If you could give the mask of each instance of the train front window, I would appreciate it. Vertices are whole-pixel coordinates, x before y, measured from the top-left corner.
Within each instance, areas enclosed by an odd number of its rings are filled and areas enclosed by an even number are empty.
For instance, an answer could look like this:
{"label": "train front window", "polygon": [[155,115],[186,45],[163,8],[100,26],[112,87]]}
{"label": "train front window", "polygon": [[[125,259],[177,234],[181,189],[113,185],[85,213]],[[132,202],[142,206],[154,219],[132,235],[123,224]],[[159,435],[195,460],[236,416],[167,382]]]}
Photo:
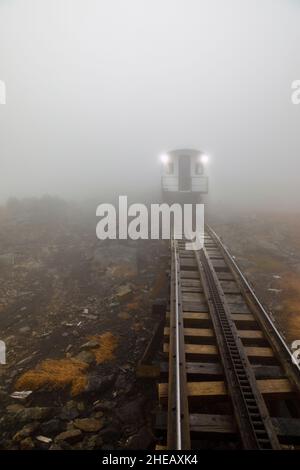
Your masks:
{"label": "train front window", "polygon": [[169,174],[173,174],[174,172],[174,163],[171,161],[167,163],[166,168],[166,173]]}
{"label": "train front window", "polygon": [[190,191],[191,189],[191,165],[190,156],[181,155],[179,158],[178,163],[178,187],[179,191]]}
{"label": "train front window", "polygon": [[195,174],[199,175],[203,174],[203,166],[201,162],[196,162],[195,169]]}

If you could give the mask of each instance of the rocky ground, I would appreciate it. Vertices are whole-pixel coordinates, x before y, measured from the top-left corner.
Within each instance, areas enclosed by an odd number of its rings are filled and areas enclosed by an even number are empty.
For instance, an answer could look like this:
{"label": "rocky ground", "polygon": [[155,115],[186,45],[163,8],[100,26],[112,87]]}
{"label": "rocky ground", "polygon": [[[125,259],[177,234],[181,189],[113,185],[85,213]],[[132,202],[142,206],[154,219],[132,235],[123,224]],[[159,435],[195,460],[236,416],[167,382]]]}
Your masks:
{"label": "rocky ground", "polygon": [[[155,442],[152,430],[152,413],[156,397],[155,384],[142,382],[136,378],[136,367],[144,352],[156,324],[151,311],[153,301],[166,293],[167,243],[158,241],[98,241],[95,235],[96,220],[94,210],[79,208],[51,198],[41,200],[13,201],[5,208],[0,208],[0,339],[6,343],[7,363],[0,366],[0,449],[124,449],[151,448]],[[289,344],[300,337],[300,225],[297,215],[253,215],[211,217],[210,222],[229,247],[271,314]]]}
{"label": "rocky ground", "polygon": [[137,380],[135,372],[153,330],[154,323],[151,311],[153,301],[158,297],[165,282],[166,259],[162,256],[168,249],[164,242],[154,241],[98,241],[95,235],[96,220],[94,214],[63,204],[58,211],[57,201],[46,200],[41,202],[32,201],[22,204],[16,202],[0,212],[0,338],[6,345],[7,365],[0,365],[0,449],[81,449],[148,448],[154,444],[151,426],[151,411],[155,394],[152,387]]}
{"label": "rocky ground", "polygon": [[286,342],[290,346],[292,341],[300,339],[300,214],[270,214],[263,213],[249,215],[212,218],[211,222],[218,234],[222,236],[223,240],[228,246],[250,281],[260,298],[270,311],[274,321],[285,338]]}

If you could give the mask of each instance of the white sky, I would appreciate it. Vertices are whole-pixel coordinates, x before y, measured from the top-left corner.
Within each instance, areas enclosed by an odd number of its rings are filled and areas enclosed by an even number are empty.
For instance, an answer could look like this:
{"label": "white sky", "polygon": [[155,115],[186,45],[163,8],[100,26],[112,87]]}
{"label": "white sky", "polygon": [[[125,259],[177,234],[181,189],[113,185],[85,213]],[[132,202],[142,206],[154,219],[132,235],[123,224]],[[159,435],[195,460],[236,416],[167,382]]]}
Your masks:
{"label": "white sky", "polygon": [[133,186],[150,191],[159,185],[159,171],[158,156],[162,151],[179,147],[192,147],[203,149],[212,155],[210,191],[214,200],[243,205],[263,206],[300,207],[300,106],[291,105],[291,82],[300,78],[300,0],[141,0],[0,0],[0,79],[6,81],[7,105],[0,105],[0,202],[11,196],[39,195],[47,193],[79,198],[92,196],[111,187],[118,194],[126,194]]}

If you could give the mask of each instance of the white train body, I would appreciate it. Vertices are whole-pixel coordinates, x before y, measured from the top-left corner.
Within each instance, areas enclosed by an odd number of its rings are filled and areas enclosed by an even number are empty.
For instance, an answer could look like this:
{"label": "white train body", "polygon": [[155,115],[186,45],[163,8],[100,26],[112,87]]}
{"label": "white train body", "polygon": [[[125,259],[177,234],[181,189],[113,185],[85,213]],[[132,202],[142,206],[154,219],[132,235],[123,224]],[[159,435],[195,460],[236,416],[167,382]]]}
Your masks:
{"label": "white train body", "polygon": [[162,156],[162,190],[165,195],[178,195],[178,193],[205,194],[208,192],[208,178],[205,174],[205,165],[207,157],[203,152],[191,149],[183,149],[168,152]]}

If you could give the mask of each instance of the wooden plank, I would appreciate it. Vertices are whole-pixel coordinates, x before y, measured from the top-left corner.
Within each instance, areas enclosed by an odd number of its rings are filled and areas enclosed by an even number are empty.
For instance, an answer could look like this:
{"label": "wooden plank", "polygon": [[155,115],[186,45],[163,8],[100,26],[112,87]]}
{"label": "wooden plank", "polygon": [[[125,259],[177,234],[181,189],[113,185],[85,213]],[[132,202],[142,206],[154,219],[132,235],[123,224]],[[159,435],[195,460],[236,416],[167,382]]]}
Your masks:
{"label": "wooden plank", "polygon": [[[190,362],[186,362],[186,371],[188,374],[195,375],[199,376],[199,378],[205,376],[223,376],[223,369],[220,363]],[[161,362],[160,367],[161,373],[166,374],[168,373],[168,362]]]}
{"label": "wooden plank", "polygon": [[[184,328],[184,332],[185,336],[202,337],[212,337],[214,336],[214,332],[212,329],[202,328]],[[169,327],[165,327],[164,331],[164,335],[167,336],[169,336],[170,331]]]}
{"label": "wooden plank", "polygon": [[[227,395],[227,392],[224,381],[210,381],[206,382],[187,382],[187,390],[189,397],[215,397]],[[287,379],[265,379],[261,380],[256,380],[260,391],[264,395],[273,396],[273,397],[277,395],[282,396],[288,394],[290,394],[293,390],[290,383]],[[168,388],[168,383],[160,383],[158,388],[160,400],[161,399],[167,398]]]}
{"label": "wooden plank", "polygon": [[194,310],[192,311],[186,310],[183,312],[183,316],[184,320],[210,320],[210,316],[208,310],[208,306],[206,310],[206,308],[202,310]]}
{"label": "wooden plank", "polygon": [[262,331],[258,330],[238,330],[238,335],[241,339],[245,338],[250,339],[263,339],[264,337]]}
{"label": "wooden plank", "polygon": [[[184,312],[184,319],[189,320],[193,320],[197,319],[202,320],[206,320],[210,319],[209,313],[208,312],[208,308],[203,309],[205,310],[200,310],[200,308],[197,312],[196,310],[192,311],[186,310]],[[231,314],[231,317],[233,321],[238,322],[254,322],[256,321],[254,316],[253,315],[249,313],[250,314]],[[169,312],[167,312],[166,315],[167,319],[169,319]]]}
{"label": "wooden plank", "polygon": [[[185,336],[198,337],[214,337],[215,335],[213,329],[205,328],[184,328],[184,332]],[[240,338],[247,339],[262,339],[263,337],[263,333],[259,330],[238,330],[238,335]],[[164,330],[164,335],[167,336],[169,335],[169,327],[165,327]]]}
{"label": "wooden plank", "polygon": [[[190,416],[190,428],[191,432],[199,434],[203,433],[206,434],[237,434],[237,428],[234,417],[233,415],[203,414],[193,413]],[[300,438],[300,418],[289,418],[275,417],[271,418],[272,422],[278,436],[293,439]],[[167,425],[167,416],[166,412],[159,412],[156,417],[156,429],[165,430]]]}
{"label": "wooden plank", "polygon": [[282,395],[291,393],[293,390],[291,384],[288,379],[262,379],[257,381],[259,386],[260,391],[262,394],[271,395]]}
{"label": "wooden plank", "polygon": [[[200,362],[186,362],[186,370],[188,374],[198,376],[200,380],[204,376],[223,376],[223,368],[220,363]],[[285,378],[284,372],[279,366],[267,365],[253,365],[252,367],[256,378],[258,379]],[[160,365],[160,369],[161,373],[168,374],[168,363],[163,361]]]}
{"label": "wooden plank", "polygon": [[225,294],[235,294],[240,293],[240,290],[236,282],[232,281],[224,280],[226,281],[221,280],[220,282],[222,289]]}
{"label": "wooden plank", "polygon": [[184,287],[188,287],[190,286],[197,287],[201,288],[202,286],[200,280],[194,279],[187,279],[185,280],[181,280],[181,286]]}
{"label": "wooden plank", "polygon": [[278,435],[286,438],[298,438],[298,442],[299,442],[300,434],[300,419],[298,418],[285,418],[280,417],[276,418],[271,418],[276,431]]}
{"label": "wooden plank", "polygon": [[[186,267],[196,267],[197,265],[195,258],[189,258],[181,257],[180,260],[180,266],[183,270]],[[199,277],[199,274],[198,275]]]}
{"label": "wooden plank", "polygon": [[275,355],[274,354],[271,348],[267,347],[260,347],[248,346],[244,346],[244,348],[246,352],[249,357],[272,357]]}
{"label": "wooden plank", "polygon": [[[199,414],[193,413],[189,415],[190,427],[190,431],[194,433],[215,434],[235,434],[237,430],[236,424],[233,416],[228,415],[206,414]],[[166,412],[157,413],[155,427],[161,430],[165,430],[167,426],[167,416]]]}
{"label": "wooden plank", "polygon": [[227,266],[224,260],[225,259],[219,260],[212,259],[212,261],[211,261],[214,268],[227,268]]}
{"label": "wooden plank", "polygon": [[[195,311],[193,312],[184,312],[184,319],[189,320],[209,320],[209,315],[207,311],[202,312],[200,311]],[[170,317],[170,315],[168,311],[167,313],[167,319],[171,318]]]}
{"label": "wooden plank", "polygon": [[254,322],[256,321],[254,316],[250,313],[231,313],[231,317],[233,321],[238,322]]}
{"label": "wooden plank", "polygon": [[204,311],[209,311],[208,306],[206,303],[194,302],[183,302],[183,310],[184,312],[189,311],[193,312]]}
{"label": "wooden plank", "polygon": [[223,280],[229,280],[234,281],[235,279],[232,273],[230,272],[223,272],[221,271],[216,273],[218,278],[220,281]]}
{"label": "wooden plank", "polygon": [[181,287],[181,291],[183,294],[192,293],[199,293],[199,294],[203,293],[203,289],[200,287],[191,286],[187,286],[185,287]]}
{"label": "wooden plank", "polygon": [[[185,344],[185,353],[187,354],[210,355],[214,355],[218,354],[218,348],[214,345],[190,344]],[[250,357],[273,357],[273,352],[271,348],[246,346],[244,347],[246,354]],[[164,352],[169,353],[169,344],[165,343],[163,348]]]}
{"label": "wooden plank", "polygon": [[[187,382],[187,388],[188,396],[192,397],[196,396],[200,397],[209,396],[222,396],[227,395],[226,387],[223,381],[210,381],[206,382]],[[168,398],[168,383],[160,383],[158,386],[159,400]]]}
{"label": "wooden plank", "polygon": [[255,377],[258,379],[279,378],[284,378],[285,376],[284,372],[280,366],[268,365],[252,365],[253,371],[254,369]]}
{"label": "wooden plank", "polygon": [[231,304],[239,304],[237,305],[243,304],[244,300],[242,295],[240,294],[229,294],[225,293],[225,298],[226,302],[230,305]]}
{"label": "wooden plank", "polygon": [[181,280],[192,279],[198,279],[199,281],[199,274],[198,270],[191,271],[187,271],[183,269],[180,274]]}
{"label": "wooden plank", "polygon": [[[216,355],[218,354],[218,350],[216,346],[212,345],[203,345],[189,344],[185,344],[185,353],[188,354],[209,355]],[[163,352],[168,353],[169,351],[169,345],[168,343],[164,343]]]}
{"label": "wooden plank", "polygon": [[242,302],[244,303],[236,304],[232,303],[228,303],[229,311],[230,309],[231,314],[251,314],[251,312],[249,308],[246,303],[247,302]]}
{"label": "wooden plank", "polygon": [[204,304],[206,303],[206,299],[204,293],[191,292],[189,293],[184,293],[182,294],[182,298],[183,302],[199,302]]}
{"label": "wooden plank", "polygon": [[[208,307],[203,310],[193,311],[185,310],[183,315],[185,320],[209,320],[210,318],[208,311]],[[252,322],[252,323],[256,322],[255,318],[252,314],[248,313],[250,314],[231,314],[231,317],[233,321],[238,322]],[[167,319],[169,319],[169,312],[167,312]]]}

